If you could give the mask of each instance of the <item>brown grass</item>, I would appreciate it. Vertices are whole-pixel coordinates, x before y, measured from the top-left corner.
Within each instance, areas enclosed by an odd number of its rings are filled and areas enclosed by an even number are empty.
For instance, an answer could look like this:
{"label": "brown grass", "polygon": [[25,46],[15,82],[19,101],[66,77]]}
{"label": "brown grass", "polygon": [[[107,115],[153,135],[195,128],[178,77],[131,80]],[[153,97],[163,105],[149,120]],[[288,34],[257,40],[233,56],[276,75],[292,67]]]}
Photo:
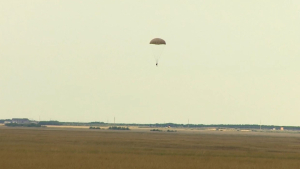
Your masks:
{"label": "brown grass", "polygon": [[86,129],[30,129],[12,128],[0,127],[0,168],[7,169],[30,169],[34,168],[41,169],[52,169],[56,168],[65,169],[89,169],[93,168],[110,169],[151,169],[155,168],[174,169],[190,168],[195,169],[265,169],[269,168],[276,169],[288,169],[299,168],[300,164],[300,138],[299,134],[281,134],[283,133],[269,135],[259,134],[246,134],[243,132],[238,133],[209,131],[211,132],[179,132],[175,133],[159,132],[127,131],[90,130]]}

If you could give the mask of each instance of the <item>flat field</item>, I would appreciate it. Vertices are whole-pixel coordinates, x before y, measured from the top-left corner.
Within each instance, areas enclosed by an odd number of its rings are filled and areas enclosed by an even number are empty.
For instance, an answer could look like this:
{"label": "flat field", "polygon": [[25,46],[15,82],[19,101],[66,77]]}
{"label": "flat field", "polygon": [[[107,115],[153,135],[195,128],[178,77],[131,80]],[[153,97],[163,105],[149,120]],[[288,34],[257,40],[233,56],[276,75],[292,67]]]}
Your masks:
{"label": "flat field", "polygon": [[149,132],[150,129],[123,131],[114,131],[104,130],[43,128],[39,129],[15,128],[0,127],[0,169],[53,169],[57,168],[62,169],[90,169],[94,168],[109,169],[152,169],[156,168],[171,169],[202,169],[287,169],[300,168],[300,133],[272,133],[238,132],[202,131],[186,131],[182,130],[173,133],[163,132]]}

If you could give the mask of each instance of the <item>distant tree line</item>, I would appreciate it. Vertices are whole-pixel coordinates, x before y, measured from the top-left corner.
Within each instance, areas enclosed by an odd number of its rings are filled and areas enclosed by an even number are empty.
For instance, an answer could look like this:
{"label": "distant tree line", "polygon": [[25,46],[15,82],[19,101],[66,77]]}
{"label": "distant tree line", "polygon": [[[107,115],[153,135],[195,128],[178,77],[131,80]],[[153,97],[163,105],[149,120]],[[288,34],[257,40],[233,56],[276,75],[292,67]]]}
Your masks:
{"label": "distant tree line", "polygon": [[63,125],[63,122],[55,121],[40,121],[39,124],[42,125]]}
{"label": "distant tree line", "polygon": [[6,121],[11,121],[11,119],[0,119],[0,123],[4,123]]}
{"label": "distant tree line", "polygon": [[[163,127],[184,128],[211,128],[222,129],[227,128],[242,129],[257,130],[261,128],[262,129],[266,130],[276,128],[278,131],[282,126],[286,130],[300,130],[300,126],[283,126],[267,125],[249,124],[209,124],[211,125],[203,124],[186,124],[166,123],[162,123],[146,124],[126,123],[118,123],[113,125],[129,126],[146,127],[158,128]],[[37,124],[44,125],[60,125],[81,126],[107,126],[112,125],[111,123],[97,122],[79,123],[81,122],[69,122],[49,121],[41,121]],[[2,119],[1,118],[0,123],[4,123],[6,121],[11,121],[11,119]]]}
{"label": "distant tree line", "polygon": [[11,127],[42,127],[40,126],[42,125],[33,123],[23,124],[12,123],[9,123],[5,124],[6,126]]}
{"label": "distant tree line", "polygon": [[[285,130],[300,130],[300,126],[284,126],[266,125],[260,125],[262,126],[255,124],[213,124],[209,125],[201,124],[183,124],[169,123],[165,123],[161,124],[155,123],[157,124],[150,124],[149,127],[166,127],[183,128],[218,128],[216,129],[221,128],[219,129],[226,128],[245,129],[271,129],[276,128],[277,130],[281,128],[282,127],[284,127]],[[130,125],[132,124],[128,124],[126,125]]]}

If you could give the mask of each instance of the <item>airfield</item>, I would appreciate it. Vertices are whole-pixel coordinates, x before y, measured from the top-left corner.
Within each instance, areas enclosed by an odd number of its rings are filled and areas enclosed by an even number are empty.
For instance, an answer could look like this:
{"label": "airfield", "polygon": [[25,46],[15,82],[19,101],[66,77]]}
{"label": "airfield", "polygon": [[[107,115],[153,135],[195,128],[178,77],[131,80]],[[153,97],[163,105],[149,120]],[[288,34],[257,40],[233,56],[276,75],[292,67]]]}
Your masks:
{"label": "airfield", "polygon": [[[152,128],[129,127],[129,131],[108,130],[105,126],[99,130],[93,130],[86,126],[48,126],[44,128],[17,128],[0,126],[0,164],[1,168],[14,169],[20,168],[24,169],[39,168],[47,169],[60,168],[65,169],[70,168],[75,169],[92,168],[127,169],[137,168],[138,169],[162,168],[167,169],[197,168],[214,169],[261,169],[270,168],[275,169],[290,168],[299,168],[300,164],[300,133],[289,131],[247,131],[225,130],[219,131],[211,129],[201,129],[159,128],[162,132],[156,132],[150,131]],[[178,132],[167,132],[167,130],[175,130]]]}

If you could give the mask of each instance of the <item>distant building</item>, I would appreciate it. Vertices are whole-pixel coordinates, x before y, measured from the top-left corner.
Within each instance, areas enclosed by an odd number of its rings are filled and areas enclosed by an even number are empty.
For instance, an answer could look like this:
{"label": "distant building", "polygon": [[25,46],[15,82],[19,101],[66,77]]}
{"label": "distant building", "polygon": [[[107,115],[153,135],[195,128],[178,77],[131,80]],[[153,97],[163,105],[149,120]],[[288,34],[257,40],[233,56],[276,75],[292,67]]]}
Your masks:
{"label": "distant building", "polygon": [[34,121],[30,121],[30,123],[38,124],[40,122],[38,121],[32,120]]}
{"label": "distant building", "polygon": [[280,130],[283,131],[284,129],[284,127],[281,127]]}
{"label": "distant building", "polygon": [[28,124],[32,122],[27,118],[12,118],[12,123],[23,124]]}

